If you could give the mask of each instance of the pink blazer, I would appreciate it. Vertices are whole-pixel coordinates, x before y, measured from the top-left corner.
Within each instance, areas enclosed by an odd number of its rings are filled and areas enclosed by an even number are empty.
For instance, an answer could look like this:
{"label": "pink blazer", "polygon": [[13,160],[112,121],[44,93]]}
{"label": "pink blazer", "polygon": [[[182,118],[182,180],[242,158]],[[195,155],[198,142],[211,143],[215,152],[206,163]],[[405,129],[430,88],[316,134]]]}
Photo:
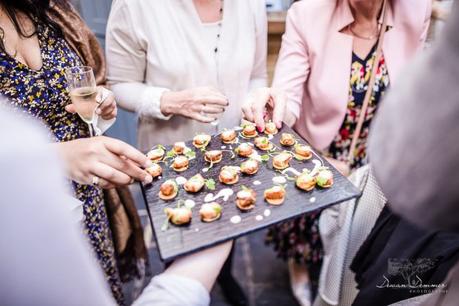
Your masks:
{"label": "pink blazer", "polygon": [[[343,122],[348,101],[353,43],[353,37],[339,32],[353,21],[353,17],[348,0],[305,0],[294,3],[288,12],[285,32],[273,82],[273,87],[284,90],[288,98],[288,109],[297,119],[295,126],[296,131],[318,149],[324,149],[330,145]],[[386,33],[383,48],[391,85],[396,84],[398,75],[403,67],[423,46],[427,33],[431,12],[431,0],[389,0],[387,20],[391,30]]]}

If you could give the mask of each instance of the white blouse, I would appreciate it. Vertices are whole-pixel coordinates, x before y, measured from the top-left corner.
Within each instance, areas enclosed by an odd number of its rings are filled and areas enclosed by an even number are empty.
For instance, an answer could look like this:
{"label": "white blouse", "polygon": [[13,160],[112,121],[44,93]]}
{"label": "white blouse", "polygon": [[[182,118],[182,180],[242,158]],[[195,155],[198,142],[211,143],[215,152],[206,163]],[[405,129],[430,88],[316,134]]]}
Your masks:
{"label": "white blouse", "polygon": [[112,7],[107,27],[106,46],[108,69],[108,78],[120,106],[139,114],[138,137],[140,150],[147,150],[157,144],[169,144],[181,140],[189,140],[198,132],[214,133],[216,127],[179,116],[165,117],[160,111],[160,97],[165,90],[177,91],[202,86],[209,86],[217,88],[228,97],[230,104],[220,119],[220,128],[232,127],[240,123],[242,103],[251,89],[267,85],[267,70],[266,66],[267,48],[267,20],[264,0],[224,0],[224,7],[220,41],[216,60],[214,50],[216,41],[210,41],[214,29],[211,24],[202,24],[192,0],[116,0]]}

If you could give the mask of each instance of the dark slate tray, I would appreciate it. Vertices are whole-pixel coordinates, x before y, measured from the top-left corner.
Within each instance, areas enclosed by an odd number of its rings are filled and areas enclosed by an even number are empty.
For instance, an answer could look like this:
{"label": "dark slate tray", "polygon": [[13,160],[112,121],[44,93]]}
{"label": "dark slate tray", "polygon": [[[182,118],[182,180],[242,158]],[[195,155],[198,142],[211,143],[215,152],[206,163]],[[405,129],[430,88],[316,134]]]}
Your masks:
{"label": "dark slate tray", "polygon": [[[191,141],[185,143],[196,152],[196,158],[191,160],[188,171],[177,173],[163,164],[163,175],[152,183],[143,187],[144,195],[161,259],[167,261],[186,254],[210,247],[222,242],[239,237],[309,212],[319,209],[323,209],[335,204],[360,196],[360,192],[351,182],[325,161],[325,165],[331,168],[334,174],[334,185],[329,189],[322,189],[316,188],[310,192],[305,192],[296,188],[293,180],[287,182],[285,203],[280,206],[272,206],[265,202],[263,196],[264,190],[273,186],[272,177],[281,175],[272,169],[272,158],[266,163],[261,163],[258,173],[253,176],[240,175],[239,182],[231,187],[221,184],[218,180],[218,175],[221,167],[225,165],[240,165],[245,159],[237,156],[232,159],[230,152],[224,152],[222,162],[213,166],[207,173],[200,171],[208,165],[199,149],[195,149]],[[205,188],[197,194],[190,194],[181,188],[177,197],[173,200],[167,202],[159,199],[158,194],[160,186],[165,180],[183,176],[187,179],[200,172],[204,178],[213,178],[216,183],[216,189],[212,191]],[[217,201],[223,206],[222,217],[217,221],[210,223],[202,223],[199,216],[199,209],[208,193],[216,194],[220,190],[228,187],[233,189],[234,193],[226,203],[221,198]],[[193,217],[190,225],[182,226],[177,226],[170,224],[168,229],[164,231],[161,229],[166,219],[164,207],[175,207],[179,199],[193,199],[197,205],[192,209]],[[242,212],[235,206],[236,193],[240,190],[242,185],[252,188],[257,192],[257,202],[255,208],[248,212]],[[308,161],[300,161],[292,159],[290,166],[300,171],[305,168],[314,169],[313,160],[318,158],[314,157]],[[307,144],[303,139],[285,125],[271,141],[280,148],[285,148],[278,143],[282,132],[292,133],[302,143]],[[230,147],[221,142],[218,135],[212,137],[212,141],[206,149],[219,149],[223,146]],[[230,222],[231,216],[240,215],[243,220],[237,224]],[[253,142],[253,139],[244,139],[239,136],[239,142]],[[266,208],[270,210],[270,216],[265,216]],[[252,183],[257,180],[262,183],[257,186]],[[170,150],[171,146],[166,146],[166,150]],[[237,144],[230,145],[235,148]],[[265,153],[258,151],[260,155]],[[261,215],[263,219],[259,220]]]}

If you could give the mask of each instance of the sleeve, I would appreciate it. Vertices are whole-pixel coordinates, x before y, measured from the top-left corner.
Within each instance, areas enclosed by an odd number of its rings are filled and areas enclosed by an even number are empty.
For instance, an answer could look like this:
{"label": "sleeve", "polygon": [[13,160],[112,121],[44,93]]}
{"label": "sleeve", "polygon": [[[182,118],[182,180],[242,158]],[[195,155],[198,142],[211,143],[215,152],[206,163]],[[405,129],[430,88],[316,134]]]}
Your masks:
{"label": "sleeve", "polygon": [[147,306],[151,305],[160,306],[208,306],[210,303],[210,298],[209,294],[202,284],[195,280],[177,275],[167,274],[160,274],[152,279],[149,285],[144,290],[138,299],[133,304],[133,306]]}
{"label": "sleeve", "polygon": [[394,87],[382,103],[374,120],[369,141],[369,154],[375,175],[393,210],[418,225],[434,228],[459,230],[459,211],[458,207],[459,197],[459,144],[457,140],[459,133],[459,110],[457,82],[459,76],[459,3],[454,3],[454,11],[441,37],[435,46],[410,66],[405,75],[403,82]]}
{"label": "sleeve", "polygon": [[254,65],[252,70],[249,88],[249,92],[254,89],[268,86],[267,85],[267,39],[268,35],[267,30],[267,23],[266,2],[263,0],[255,0],[254,7],[255,20],[256,40],[256,46],[255,57]]}
{"label": "sleeve", "polygon": [[304,86],[309,74],[310,69],[308,52],[306,43],[299,27],[304,21],[298,15],[300,2],[292,5],[287,14],[286,29],[282,39],[282,44],[277,63],[273,83],[273,87],[281,90],[285,92],[288,100],[287,107],[297,120],[299,117],[304,91]]}
{"label": "sleeve", "polygon": [[165,88],[146,85],[144,81],[146,69],[147,51],[145,39],[141,38],[142,29],[143,22],[135,23],[135,12],[132,10],[140,9],[140,6],[135,6],[124,0],[117,0],[113,5],[108,21],[106,35],[106,49],[108,80],[120,106],[128,110],[136,112],[140,115],[151,116],[158,119],[167,120],[171,116],[165,116],[161,113],[160,106],[160,102],[162,94],[169,89]]}

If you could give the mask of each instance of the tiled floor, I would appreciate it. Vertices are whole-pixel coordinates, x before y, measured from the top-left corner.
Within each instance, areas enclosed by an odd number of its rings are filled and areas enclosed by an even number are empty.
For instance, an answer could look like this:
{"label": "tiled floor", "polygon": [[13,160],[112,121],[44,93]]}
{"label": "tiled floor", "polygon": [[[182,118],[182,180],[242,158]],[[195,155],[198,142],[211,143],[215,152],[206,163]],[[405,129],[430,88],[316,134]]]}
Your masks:
{"label": "tiled floor", "polygon": [[[234,256],[233,265],[233,273],[246,292],[248,298],[251,306],[296,306],[297,304],[289,291],[287,265],[281,260],[276,258],[275,254],[272,249],[264,244],[265,231],[261,231],[241,238],[237,240]],[[151,269],[152,275],[162,272],[163,265],[159,258],[154,242],[152,242],[149,250]],[[211,294],[212,301],[211,306],[228,306],[225,300],[218,285],[216,285]],[[142,214],[143,207],[142,200],[137,187],[133,191]],[[148,220],[148,216],[142,216],[142,221],[147,225]],[[128,294],[132,293],[128,286],[126,290]]]}

